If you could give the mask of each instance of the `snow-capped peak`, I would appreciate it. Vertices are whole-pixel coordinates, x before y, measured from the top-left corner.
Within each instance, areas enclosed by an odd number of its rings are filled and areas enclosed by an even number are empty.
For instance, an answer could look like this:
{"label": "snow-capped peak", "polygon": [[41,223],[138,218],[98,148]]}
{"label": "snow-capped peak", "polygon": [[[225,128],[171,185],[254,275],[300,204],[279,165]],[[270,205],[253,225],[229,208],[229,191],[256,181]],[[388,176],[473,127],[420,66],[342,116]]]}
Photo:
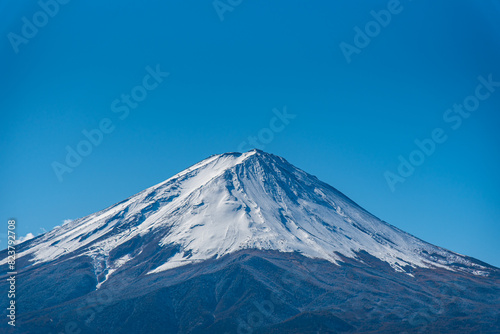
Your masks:
{"label": "snow-capped peak", "polygon": [[[290,164],[283,158],[256,150],[243,153],[229,153],[212,156],[164,181],[104,210],[61,226],[33,240],[18,256],[31,255],[34,263],[47,262],[63,256],[92,256],[102,266],[106,267],[109,275],[141,252],[146,245],[140,243],[137,250],[111,262],[107,259],[111,252],[132,239],[153,240],[159,248],[176,246],[177,251],[165,261],[151,270],[150,274],[189,264],[220,257],[244,249],[276,250],[283,252],[298,252],[307,257],[320,258],[336,263],[341,262],[341,256],[355,258],[360,251],[364,251],[390,264],[395,270],[402,271],[409,267],[429,267],[436,266],[448,268],[449,264],[456,263],[472,267],[480,273],[483,268],[479,264],[472,263],[462,256],[424,242],[374,217],[337,190]],[[151,234],[155,238],[144,238]]]}

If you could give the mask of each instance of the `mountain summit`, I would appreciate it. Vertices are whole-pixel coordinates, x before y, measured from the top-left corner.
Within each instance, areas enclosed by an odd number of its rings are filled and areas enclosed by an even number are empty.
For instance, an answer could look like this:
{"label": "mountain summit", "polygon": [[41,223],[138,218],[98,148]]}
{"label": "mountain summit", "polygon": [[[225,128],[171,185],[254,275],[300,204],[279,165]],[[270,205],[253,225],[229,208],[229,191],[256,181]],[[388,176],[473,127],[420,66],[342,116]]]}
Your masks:
{"label": "mountain summit", "polygon": [[[153,273],[226,255],[244,249],[275,250],[282,252],[296,252],[311,258],[321,258],[337,264],[343,257],[356,258],[356,254],[363,251],[388,263],[396,270],[410,274],[414,267],[441,267],[453,270],[465,270],[477,275],[488,275],[487,268],[470,259],[424,242],[374,217],[337,190],[292,165],[282,158],[259,150],[253,150],[246,153],[229,153],[212,156],[164,181],[104,210],[64,225],[32,241],[29,248],[22,252],[20,256],[29,255],[35,264],[54,260],[69,254],[94,258],[102,270],[110,274],[135,257],[146,245],[143,241],[148,234],[158,236],[150,239],[159,247],[176,247],[176,251],[164,263],[148,272]],[[133,239],[140,247],[118,259],[110,260],[109,254]]]}
{"label": "mountain summit", "polygon": [[[168,179],[106,209],[68,223],[42,235],[18,245],[19,303],[26,315],[21,324],[36,334],[39,322],[51,330],[61,330],[70,319],[76,319],[80,330],[86,333],[153,333],[167,331],[173,333],[304,333],[372,332],[383,324],[388,332],[422,329],[445,333],[465,325],[482,331],[498,328],[499,270],[482,262],[427,243],[375,217],[334,188],[289,163],[283,158],[257,150],[247,152],[213,155]],[[258,325],[250,323],[256,313],[262,318]],[[0,267],[5,269],[7,261],[5,256]],[[98,298],[107,298],[105,303]]]}

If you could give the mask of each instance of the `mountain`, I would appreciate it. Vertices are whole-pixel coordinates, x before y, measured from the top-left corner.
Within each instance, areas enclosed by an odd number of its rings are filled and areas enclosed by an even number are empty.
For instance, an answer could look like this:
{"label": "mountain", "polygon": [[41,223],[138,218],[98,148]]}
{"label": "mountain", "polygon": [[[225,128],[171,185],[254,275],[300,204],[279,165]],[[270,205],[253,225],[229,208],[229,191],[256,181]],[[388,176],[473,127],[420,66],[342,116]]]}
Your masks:
{"label": "mountain", "polygon": [[[372,333],[432,332],[449,333],[478,332],[500,332],[500,270],[478,260],[429,244],[375,217],[334,188],[290,164],[283,158],[256,150],[245,153],[230,153],[212,156],[164,181],[106,209],[73,221],[18,245],[17,276],[18,332],[41,333],[55,332],[104,333]],[[5,250],[0,265],[2,272],[7,272]],[[0,288],[8,289],[3,276]]]}

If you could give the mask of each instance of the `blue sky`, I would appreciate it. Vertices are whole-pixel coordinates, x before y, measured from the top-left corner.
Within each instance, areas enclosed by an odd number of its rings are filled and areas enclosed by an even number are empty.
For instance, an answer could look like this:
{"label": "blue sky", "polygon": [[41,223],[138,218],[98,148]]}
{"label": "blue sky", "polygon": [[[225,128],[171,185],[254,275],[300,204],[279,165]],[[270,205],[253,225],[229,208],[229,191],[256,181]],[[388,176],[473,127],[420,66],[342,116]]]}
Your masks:
{"label": "blue sky", "polygon": [[[499,169],[500,87],[484,85],[484,81],[500,82],[500,1],[456,1],[452,4],[420,0],[350,2],[250,1],[163,1],[106,3],[71,1],[54,7],[54,1],[46,0],[48,15],[37,2],[7,0],[0,3],[0,109],[0,160],[1,218],[6,232],[8,218],[16,218],[18,235],[37,234],[73,219],[98,211],[163,180],[210,155],[246,148],[249,136],[255,136],[260,149],[283,156],[292,163],[339,189],[376,216],[429,242],[500,266],[500,190]],[[386,180],[387,171],[398,177],[399,156],[418,163],[410,175],[390,186]],[[429,156],[419,152],[415,140],[426,141],[437,128],[447,140],[436,144]],[[71,166],[66,163],[67,148],[89,153]],[[465,102],[472,111],[455,112],[447,110]],[[95,145],[85,147],[85,131],[94,135]],[[291,115],[284,123],[272,119],[285,111]],[[101,136],[92,131],[101,127],[108,132]],[[59,178],[54,170],[54,161],[59,168]]]}

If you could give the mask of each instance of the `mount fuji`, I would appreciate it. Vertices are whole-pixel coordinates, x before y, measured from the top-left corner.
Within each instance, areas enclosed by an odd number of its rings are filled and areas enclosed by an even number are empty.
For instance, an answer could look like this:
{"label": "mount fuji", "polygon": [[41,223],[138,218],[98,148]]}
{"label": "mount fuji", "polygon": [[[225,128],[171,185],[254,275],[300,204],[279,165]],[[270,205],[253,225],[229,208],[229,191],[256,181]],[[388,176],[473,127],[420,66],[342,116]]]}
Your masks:
{"label": "mount fuji", "polygon": [[[18,323],[15,330],[1,323],[2,330],[32,333],[380,333],[434,333],[500,332],[500,270],[483,262],[425,242],[373,216],[339,191],[289,163],[283,158],[257,150],[247,152],[214,155],[164,181],[101,211],[65,224],[17,246],[17,285]],[[0,269],[7,273],[6,251],[1,251]],[[1,277],[0,289],[8,290],[5,277]],[[1,306],[4,311],[8,305],[2,300]]]}

